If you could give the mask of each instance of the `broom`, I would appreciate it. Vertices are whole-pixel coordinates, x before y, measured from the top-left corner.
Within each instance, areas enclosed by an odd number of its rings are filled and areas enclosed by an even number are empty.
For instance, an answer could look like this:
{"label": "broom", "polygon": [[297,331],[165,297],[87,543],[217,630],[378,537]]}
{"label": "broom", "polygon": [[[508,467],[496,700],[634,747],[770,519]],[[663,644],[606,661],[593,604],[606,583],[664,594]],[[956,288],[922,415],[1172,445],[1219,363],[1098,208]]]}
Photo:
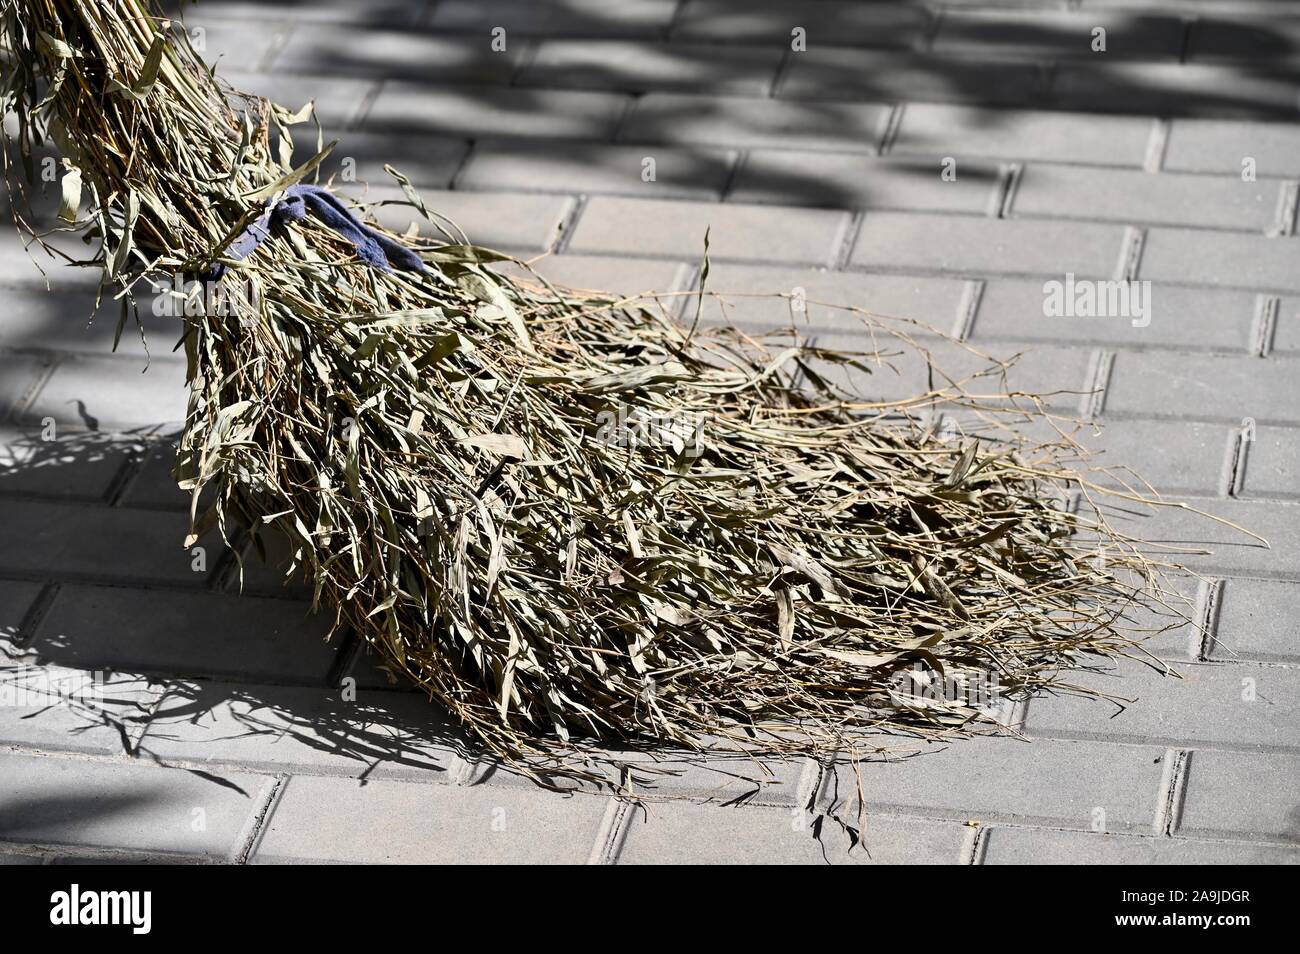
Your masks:
{"label": "broom", "polygon": [[[1030,445],[1016,428],[1055,421],[1035,398],[1007,393],[1000,362],[958,381],[933,371],[929,389],[905,400],[871,400],[846,383],[898,354],[925,353],[914,325],[847,308],[880,343],[877,352],[854,355],[811,346],[792,333],[774,342],[700,324],[702,287],[681,324],[658,302],[560,290],[459,234],[393,173],[435,238],[374,227],[314,180],[329,146],[294,167],[292,128],[310,117],[227,88],[145,0],[1,0],[6,48],[7,176],[50,140],[63,156],[61,220],[92,242],[104,289],[123,301],[118,333],[138,318],[133,294],[160,276],[185,275],[189,291],[173,291],[188,365],[189,404],[175,474],[192,497],[190,543],[213,530],[228,542],[279,531],[338,631],[349,628],[456,717],[476,741],[508,763],[571,778],[594,777],[580,755],[591,746],[727,746],[774,755],[872,751],[878,731],[928,736],[967,732],[993,719],[993,706],[968,690],[993,685],[993,703],[1061,683],[1061,672],[1135,647],[1124,622],[1134,604],[1160,598],[1157,562],[1105,520],[1092,477],[1069,468],[1072,440]],[[989,446],[936,434],[939,408],[994,420],[1007,439]],[[20,223],[44,245],[45,236],[20,212]]]}

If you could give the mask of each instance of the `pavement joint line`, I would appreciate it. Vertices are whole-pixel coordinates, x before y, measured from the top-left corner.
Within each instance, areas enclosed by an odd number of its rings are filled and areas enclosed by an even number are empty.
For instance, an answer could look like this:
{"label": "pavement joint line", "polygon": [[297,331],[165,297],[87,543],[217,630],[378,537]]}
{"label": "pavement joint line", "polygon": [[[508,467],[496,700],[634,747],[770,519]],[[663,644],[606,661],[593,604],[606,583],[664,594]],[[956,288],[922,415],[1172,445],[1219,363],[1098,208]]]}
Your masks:
{"label": "pavement joint line", "polygon": [[1249,445],[1253,442],[1247,439],[1246,427],[1244,426],[1231,434],[1225,478],[1221,489],[1223,497],[1234,498],[1241,496],[1244,487],[1245,475],[1248,467]]}
{"label": "pavement joint line", "polygon": [[1194,661],[1213,664],[1230,663],[1233,661],[1217,661],[1211,663],[1210,654],[1211,647],[1217,640],[1222,601],[1225,584],[1223,579],[1215,578],[1205,578],[1198,585],[1197,598],[1195,610],[1196,625],[1190,635],[1196,640],[1193,657]]}
{"label": "pavement joint line", "polygon": [[62,587],[61,582],[49,582],[42,587],[37,596],[20,621],[17,631],[17,637],[14,642],[17,648],[24,649],[29,648],[35,638],[37,630],[56,599]]}
{"label": "pavement joint line", "polygon": [[1294,180],[1287,179],[1281,182],[1278,191],[1278,196],[1272,224],[1264,230],[1267,237],[1289,237],[1295,234],[1296,223],[1297,199],[1300,194],[1300,185]]}
{"label": "pavement joint line", "polygon": [[984,297],[984,280],[979,278],[971,278],[962,283],[962,296],[957,305],[957,320],[953,325],[953,338],[960,342],[970,341],[971,330],[975,325],[975,316],[979,309],[979,303]]}
{"label": "pavement joint line", "polygon": [[[627,93],[617,118],[612,124],[609,130],[607,139],[598,141],[602,144],[624,144],[635,145],[635,141],[626,141],[623,137],[629,126],[636,109],[647,94],[643,92]],[[666,143],[662,141],[649,143],[655,145],[678,145],[674,143]],[[553,141],[549,136],[545,141],[549,142]]]}
{"label": "pavement joint line", "polygon": [[274,63],[282,53],[295,32],[296,24],[292,21],[287,22],[281,21],[276,24],[272,34],[272,41],[252,66],[251,71],[268,73],[275,72]]}
{"label": "pavement joint line", "polygon": [[958,864],[972,866],[978,866],[983,864],[986,851],[987,836],[988,828],[981,824],[976,825],[967,825],[963,837],[958,856]]}
{"label": "pavement joint line", "polygon": [[1162,799],[1156,818],[1156,833],[1170,838],[1180,822],[1186,790],[1187,772],[1194,753],[1186,749],[1168,749],[1165,757],[1164,774],[1161,785]]}
{"label": "pavement joint line", "polygon": [[244,596],[248,598],[272,600],[310,606],[310,599],[303,595],[296,595],[269,588],[264,591],[242,594],[237,590],[217,590],[197,584],[182,584],[156,578],[103,577],[90,574],[61,571],[57,580],[52,579],[49,574],[36,572],[28,573],[10,568],[0,574],[0,579],[16,582],[32,582],[55,585],[78,585],[196,595]]}
{"label": "pavement joint line", "polygon": [[1182,32],[1178,63],[1183,64],[1188,63],[1192,39],[1194,32],[1200,24],[1200,18],[1196,16],[1186,17],[1179,17],[1182,23]]}
{"label": "pavement joint line", "polygon": [[116,472],[103,496],[103,500],[109,507],[120,508],[126,495],[137,482],[143,470],[152,447],[132,448]]}
{"label": "pavement joint line", "polygon": [[1121,281],[1130,282],[1135,281],[1138,274],[1146,239],[1146,229],[1133,226],[1126,226],[1119,265],[1119,273],[1116,277]]}
{"label": "pavement joint line", "polygon": [[448,191],[471,192],[476,190],[466,190],[461,187],[460,181],[470,162],[475,156],[479,148],[480,140],[476,139],[467,140],[468,147],[459,160],[448,182]]}
{"label": "pavement joint line", "polygon": [[387,83],[386,80],[373,81],[349,114],[341,118],[338,127],[341,132],[357,131],[367,120],[375,103],[378,99]]}
{"label": "pavement joint line", "polygon": [[1166,157],[1171,125],[1169,119],[1157,118],[1153,120],[1142,165],[1143,170],[1149,173],[1156,174],[1160,173]]}
{"label": "pavement joint line", "polygon": [[278,773],[269,785],[264,787],[265,792],[258,807],[252,814],[241,834],[239,843],[240,847],[231,860],[236,864],[245,865],[255,849],[266,825],[287,786],[290,776]]}
{"label": "pavement joint line", "polygon": [[783,50],[781,58],[774,73],[764,86],[764,98],[775,99],[778,90],[784,81],[793,63],[794,51],[788,46]]}
{"label": "pavement joint line", "polygon": [[743,168],[749,162],[752,150],[746,149],[734,150],[734,156],[729,162],[726,176],[719,191],[718,202],[726,201],[733,191],[735,183]]}
{"label": "pavement joint line", "polygon": [[1261,294],[1256,296],[1250,334],[1249,352],[1256,357],[1268,357],[1272,351],[1281,304],[1280,296]]}
{"label": "pavement joint line", "polygon": [[879,157],[891,154],[904,118],[906,107],[906,103],[895,103],[890,106],[890,111],[883,130],[875,147],[875,152]]}
{"label": "pavement joint line", "polygon": [[82,858],[126,864],[136,863],[155,864],[229,864],[229,860],[213,857],[175,853],[143,851],[120,847],[107,847],[53,842],[27,843],[0,841],[4,852],[41,859],[43,865],[49,865],[61,858]]}
{"label": "pavement joint line", "polygon": [[548,250],[551,254],[560,255],[567,251],[579,221],[588,204],[589,195],[585,193],[569,197],[565,210],[558,223],[556,236],[549,244]]}
{"label": "pavement joint line", "polygon": [[591,865],[614,865],[627,837],[633,805],[629,800],[618,798],[610,798],[602,816],[587,863]]}
{"label": "pavement joint line", "polygon": [[505,86],[517,88],[526,88],[519,83],[522,77],[534,66],[541,49],[542,42],[541,38],[525,38],[523,50]]}
{"label": "pavement joint line", "polygon": [[1011,217],[1011,207],[1021,181],[1024,165],[1018,162],[999,163],[998,179],[986,208],[986,215],[991,218],[1006,219]]}
{"label": "pavement joint line", "polygon": [[1114,363],[1115,353],[1107,348],[1094,349],[1080,402],[1080,414],[1084,421],[1092,421],[1101,417],[1104,412],[1106,396]]}
{"label": "pavement joint line", "polygon": [[[38,371],[29,382],[27,386],[13,403],[7,415],[0,415],[0,423],[21,421],[25,416],[31,405],[39,395],[55,372],[63,364],[63,358],[60,354],[52,352],[41,356],[42,363]],[[8,353],[8,349],[2,349],[0,354]]]}
{"label": "pavement joint line", "polygon": [[[1175,747],[1183,746],[1203,751],[1255,755],[1272,755],[1295,756],[1300,754],[1300,745],[1278,745],[1254,742],[1223,742],[1188,737],[1184,735],[1168,735],[1130,734],[1111,730],[1102,732],[1053,728],[1024,736],[1027,741],[1052,740],[1062,742],[1102,743],[1144,747],[1170,746]],[[1294,667],[1268,666],[1262,663],[1233,661],[1212,664],[1216,666],[1252,669],[1282,669],[1293,671]],[[1206,664],[1181,663],[1173,662],[1171,668]]]}
{"label": "pavement joint line", "polygon": [[365,643],[351,625],[346,625],[339,637],[339,646],[332,665],[325,681],[327,686],[333,690],[342,688],[343,680],[351,676],[358,659],[362,658]]}
{"label": "pavement joint line", "polygon": [[835,251],[830,264],[830,270],[836,272],[843,272],[848,270],[850,260],[865,218],[865,211],[859,210],[851,213],[846,222],[842,223],[835,241]]}

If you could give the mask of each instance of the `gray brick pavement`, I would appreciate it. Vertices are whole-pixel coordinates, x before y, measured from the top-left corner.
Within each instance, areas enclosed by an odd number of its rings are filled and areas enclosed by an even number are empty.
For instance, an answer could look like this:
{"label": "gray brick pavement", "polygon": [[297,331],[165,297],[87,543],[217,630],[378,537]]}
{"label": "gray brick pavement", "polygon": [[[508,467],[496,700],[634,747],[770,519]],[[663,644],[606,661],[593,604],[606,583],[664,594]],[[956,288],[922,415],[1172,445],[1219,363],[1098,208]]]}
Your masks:
{"label": "gray brick pavement", "polygon": [[[344,140],[322,169],[338,185],[397,199],[381,165],[392,161],[476,241],[535,257],[540,272],[565,284],[627,292],[689,290],[710,228],[711,288],[730,297],[705,309],[757,332],[796,322],[825,345],[868,348],[856,317],[815,303],[836,300],[925,322],[999,355],[1025,350],[1012,386],[1057,391],[1053,406],[1104,425],[1077,435],[1107,466],[1130,467],[1168,495],[1267,536],[1271,549],[1177,508],[1117,522],[1164,545],[1214,552],[1180,557],[1206,579],[1178,578],[1194,619],[1144,645],[1185,678],[1130,666],[1093,683],[1133,701],[1117,716],[1107,703],[1043,696],[1016,710],[1030,741],[987,739],[861,766],[868,825],[856,851],[829,813],[855,819],[859,779],[846,764],[774,763],[767,774],[715,753],[700,761],[664,753],[636,773],[646,804],[550,793],[476,755],[422,694],[388,682],[347,636],[326,645],[301,583],[284,586],[275,545],[268,565],[249,555],[243,591],[217,540],[204,540],[204,560],[181,548],[188,502],[170,483],[168,436],[185,404],[172,326],[149,320],[150,371],[132,330],[110,357],[114,309],[83,331],[93,294],[84,276],[42,256],[52,292],[12,234],[0,243],[0,681],[106,673],[107,691],[95,704],[0,708],[0,860],[379,861],[1121,863],[1297,863],[1295,707],[1300,703],[1300,496],[1297,491],[1300,326],[1296,261],[1295,31],[1274,0],[1085,0],[1078,4],[964,2],[871,4],[628,0],[379,2],[207,0],[191,17],[232,81],[300,105],[315,97],[328,137]],[[1045,317],[1042,284],[1065,276],[1151,280],[1152,323]],[[853,381],[876,396],[912,394],[926,379],[920,362]],[[1104,61],[1085,46],[1096,24],[1108,28]],[[417,213],[388,205],[381,219],[403,229]],[[960,372],[974,360],[944,345],[936,353]],[[805,313],[756,292],[809,298]],[[1158,630],[1169,618],[1137,613],[1133,625]],[[506,28],[506,50],[490,49],[494,26]],[[314,133],[301,130],[299,156],[314,152]],[[806,30],[807,51],[790,48],[794,28]],[[55,441],[41,440],[42,419],[55,420]]]}

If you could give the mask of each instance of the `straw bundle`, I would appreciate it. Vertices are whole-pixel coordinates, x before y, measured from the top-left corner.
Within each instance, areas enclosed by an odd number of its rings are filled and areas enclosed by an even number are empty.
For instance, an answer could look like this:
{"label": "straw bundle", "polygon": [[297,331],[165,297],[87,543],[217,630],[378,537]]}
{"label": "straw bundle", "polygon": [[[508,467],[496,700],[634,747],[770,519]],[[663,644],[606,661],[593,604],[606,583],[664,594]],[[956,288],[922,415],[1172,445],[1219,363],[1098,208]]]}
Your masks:
{"label": "straw bundle", "polygon": [[[845,389],[842,370],[880,368],[879,356],[838,354],[789,337],[778,345],[674,320],[654,302],[579,294],[492,267],[507,257],[470,244],[397,179],[441,238],[381,235],[414,251],[422,266],[383,270],[319,216],[266,220],[290,186],[313,181],[324,151],[293,169],[292,128],[307,117],[228,89],[142,0],[1,0],[10,64],[5,107],[18,121],[8,153],[17,163],[48,137],[65,157],[63,218],[94,241],[105,286],[126,303],[150,276],[223,274],[223,308],[182,307],[190,398],[176,474],[194,498],[192,537],[281,531],[320,603],[447,709],[487,748],[508,761],[553,760],[560,773],[582,774],[569,757],[590,738],[625,748],[649,742],[696,747],[721,737],[758,751],[821,753],[860,746],[865,731],[954,732],[990,717],[970,696],[926,693],[925,684],[996,684],[998,698],[1052,684],[1060,670],[1132,645],[1119,624],[1131,603],[1153,591],[1153,567],[1133,541],[1108,527],[1093,499],[1096,487],[1064,465],[1070,442],[993,447],[935,436],[933,409],[944,406],[1015,424],[1048,420],[1037,401],[1000,392],[1001,364],[902,401],[872,401]],[[911,326],[851,309],[886,351],[921,352]],[[240,259],[228,251],[261,218],[266,239]],[[972,379],[993,396],[970,397]]]}

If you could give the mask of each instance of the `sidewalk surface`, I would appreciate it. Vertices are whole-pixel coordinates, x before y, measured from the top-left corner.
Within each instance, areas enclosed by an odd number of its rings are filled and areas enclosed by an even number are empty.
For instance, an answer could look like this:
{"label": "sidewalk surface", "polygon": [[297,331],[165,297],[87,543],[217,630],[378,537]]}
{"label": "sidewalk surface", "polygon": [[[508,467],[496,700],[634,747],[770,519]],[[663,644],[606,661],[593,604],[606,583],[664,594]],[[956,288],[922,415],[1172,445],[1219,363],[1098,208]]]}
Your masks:
{"label": "sidewalk surface", "polygon": [[[422,696],[389,684],[355,643],[324,644],[301,587],[286,587],[249,550],[241,596],[236,562],[216,543],[183,550],[187,502],[168,480],[168,438],[184,415],[183,363],[155,327],[148,361],[130,329],[113,355],[114,309],[85,328],[94,294],[86,276],[45,261],[51,292],[13,234],[0,237],[0,658],[35,694],[88,673],[108,673],[99,705],[0,705],[0,861],[35,863],[104,858],[219,861],[1016,863],[1300,861],[1300,237],[1300,3],[1287,0],[1034,0],[865,3],[846,0],[413,0],[205,1],[187,12],[186,25],[231,81],[297,108],[312,96],[338,147],[326,165],[340,189],[397,195],[381,165],[390,161],[478,243],[542,260],[541,272],[565,284],[627,292],[690,288],[709,227],[715,291],[794,293],[921,319],[1000,356],[1025,351],[1011,382],[1106,428],[1093,442],[1110,465],[1128,465],[1162,491],[1266,535],[1272,548],[1171,510],[1134,528],[1149,538],[1212,548],[1188,562],[1206,578],[1185,583],[1196,622],[1152,643],[1183,678],[1132,665],[1087,679],[1132,705],[1041,697],[1011,713],[1025,736],[982,739],[862,769],[869,813],[863,850],[818,815],[845,802],[856,783],[845,770],[783,763],[761,784],[694,766],[662,782],[659,791],[684,796],[635,806],[596,794],[555,795],[476,759]],[[1067,280],[1149,280],[1150,320],[1045,317],[1043,283]],[[762,330],[786,323],[785,305],[738,298],[728,318]],[[869,347],[864,334],[813,307],[809,320],[828,345]],[[886,389],[924,384],[906,371]]]}

